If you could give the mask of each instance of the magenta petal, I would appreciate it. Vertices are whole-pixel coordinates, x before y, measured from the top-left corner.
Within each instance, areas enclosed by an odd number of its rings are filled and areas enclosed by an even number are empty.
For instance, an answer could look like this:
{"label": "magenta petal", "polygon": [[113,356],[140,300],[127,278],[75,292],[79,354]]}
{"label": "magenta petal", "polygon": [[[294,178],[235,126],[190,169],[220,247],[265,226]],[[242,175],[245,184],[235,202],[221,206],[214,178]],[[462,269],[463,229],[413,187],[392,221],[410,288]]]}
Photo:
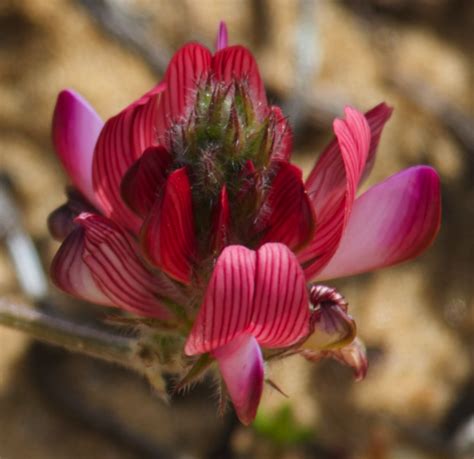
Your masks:
{"label": "magenta petal", "polygon": [[192,268],[195,258],[196,244],[192,200],[192,195],[189,178],[185,166],[169,175],[162,197],[157,199],[143,228],[141,236],[143,248],[150,262],[158,267],[175,279],[186,284],[191,283]]}
{"label": "magenta petal", "polygon": [[313,207],[308,197],[302,178],[302,172],[298,167],[286,162],[279,161],[274,163],[275,175],[257,221],[257,232],[261,234],[260,245],[269,242],[280,242],[286,245],[295,252],[312,238],[315,228],[315,217]]}
{"label": "magenta petal", "polygon": [[371,138],[370,147],[367,158],[365,168],[362,174],[359,184],[366,178],[367,178],[371,171],[375,162],[377,149],[383,129],[386,123],[392,115],[393,109],[384,103],[381,103],[365,113],[365,116],[369,125],[371,133]]}
{"label": "magenta petal", "polygon": [[162,84],[155,87],[135,102],[107,121],[100,135],[95,149],[93,165],[93,183],[97,197],[106,216],[134,232],[138,232],[141,221],[123,202],[120,193],[120,184],[125,173],[142,154],[147,147],[156,144],[158,135],[156,125],[157,109],[161,94],[166,87]]}
{"label": "magenta petal", "polygon": [[355,201],[351,216],[339,248],[331,260],[318,275],[319,279],[335,278],[365,272],[395,264],[417,256],[431,244],[439,229],[441,211],[439,178],[435,170],[426,166],[418,166],[404,170],[370,189]]}
{"label": "magenta petal", "polygon": [[304,267],[307,278],[312,278],[328,263],[338,246],[352,208],[358,183],[365,166],[370,144],[370,130],[364,115],[352,108],[345,108],[346,120],[335,119],[334,128],[336,139],[325,150],[312,171],[306,183],[309,196],[315,210],[318,226],[315,236],[308,246],[299,255],[299,260]]}
{"label": "magenta petal", "polygon": [[158,140],[162,145],[169,146],[169,139],[165,138],[164,134],[173,124],[184,120],[186,116],[193,106],[196,95],[196,90],[199,84],[207,79],[208,76],[212,58],[210,51],[203,46],[197,43],[190,43],[185,45],[175,53],[168,67],[164,77],[164,81],[166,85],[166,89],[159,107],[157,119]]}
{"label": "magenta petal", "polygon": [[304,274],[295,256],[287,246],[279,243],[268,243],[261,247],[257,252],[255,278],[255,289],[253,310],[249,332],[256,337],[258,342],[265,347],[274,348],[290,346],[309,334],[309,322],[310,314]]}
{"label": "magenta petal", "polygon": [[83,213],[75,220],[85,230],[84,249],[81,257],[90,270],[98,286],[112,302],[116,306],[134,313],[165,319],[169,318],[169,314],[159,300],[159,296],[168,296],[168,292],[172,292],[173,288],[165,278],[151,273],[140,260],[137,254],[138,248],[133,240],[117,225],[107,218],[98,215]]}
{"label": "magenta petal", "polygon": [[227,47],[228,45],[228,32],[226,24],[224,21],[220,21],[219,28],[216,40],[216,51],[218,51]]}
{"label": "magenta petal", "polygon": [[64,90],[59,94],[54,111],[52,132],[53,142],[57,153],[72,182],[87,198],[92,203],[97,205],[92,184],[92,167],[94,148],[104,123],[88,102],[72,90]]}
{"label": "magenta petal", "polygon": [[226,83],[230,83],[235,80],[247,82],[251,98],[258,113],[262,114],[267,108],[267,102],[265,89],[255,59],[248,49],[239,45],[227,47],[217,52],[213,58],[212,66],[216,80]]}
{"label": "magenta petal", "polygon": [[126,173],[121,183],[121,195],[125,203],[140,216],[144,218],[147,216],[166,181],[168,170],[171,164],[172,160],[171,156],[165,148],[161,146],[154,146],[146,149],[142,156],[134,163]]}
{"label": "magenta petal", "polygon": [[255,252],[242,246],[235,245],[226,247],[218,258],[206,291],[205,297],[185,346],[185,354],[192,355],[206,353],[225,345],[246,331],[249,325],[252,311],[252,303],[254,295],[255,271]]}
{"label": "magenta petal", "polygon": [[273,118],[275,124],[274,129],[274,141],[271,158],[273,160],[290,161],[293,145],[293,134],[289,123],[287,119],[284,115],[280,107],[272,105],[271,110]]}
{"label": "magenta petal", "polygon": [[237,415],[239,419],[244,425],[248,425],[254,420],[263,390],[264,376],[264,366],[262,353],[258,344],[253,336],[246,334],[240,336],[225,346],[215,350],[212,355],[217,359],[220,371],[233,404]]}

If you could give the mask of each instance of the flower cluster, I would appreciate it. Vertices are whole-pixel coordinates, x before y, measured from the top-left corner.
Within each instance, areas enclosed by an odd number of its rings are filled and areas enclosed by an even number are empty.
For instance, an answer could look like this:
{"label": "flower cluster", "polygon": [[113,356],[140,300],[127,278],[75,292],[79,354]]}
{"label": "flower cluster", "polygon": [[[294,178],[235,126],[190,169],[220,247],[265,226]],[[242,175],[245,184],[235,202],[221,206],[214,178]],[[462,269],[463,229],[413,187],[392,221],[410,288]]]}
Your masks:
{"label": "flower cluster", "polygon": [[[53,122],[53,139],[56,151],[72,181],[67,203],[52,213],[48,224],[54,237],[63,241],[50,269],[54,283],[68,293],[91,302],[128,311],[155,339],[156,352],[162,354],[164,345],[175,350],[172,360],[181,364],[184,384],[216,362],[227,392],[241,421],[247,425],[254,419],[265,381],[264,360],[296,353],[313,361],[330,356],[352,367],[358,380],[366,374],[367,362],[362,342],[356,336],[356,327],[343,297],[334,289],[308,281],[337,278],[392,265],[418,255],[433,241],[440,223],[439,178],[433,169],[421,165],[404,170],[356,197],[358,187],[371,170],[383,127],[393,111],[383,103],[364,114],[348,106],[344,119],[334,120],[335,137],[322,153],[305,182],[300,169],[290,163],[293,134],[279,107],[269,105],[258,67],[251,53],[243,46],[228,46],[225,25],[221,25],[215,54],[196,42],[185,45],[173,56],[162,82],[104,124],[85,99],[67,89],[58,96]],[[165,332],[167,340],[157,339]]]}

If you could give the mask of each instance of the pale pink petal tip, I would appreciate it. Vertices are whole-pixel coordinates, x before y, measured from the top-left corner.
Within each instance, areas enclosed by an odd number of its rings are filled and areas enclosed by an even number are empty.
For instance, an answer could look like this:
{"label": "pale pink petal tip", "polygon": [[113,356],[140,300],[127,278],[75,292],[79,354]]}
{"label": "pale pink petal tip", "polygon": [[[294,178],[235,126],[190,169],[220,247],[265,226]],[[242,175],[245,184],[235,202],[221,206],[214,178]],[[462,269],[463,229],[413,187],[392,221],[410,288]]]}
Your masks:
{"label": "pale pink petal tip", "polygon": [[347,227],[338,249],[330,261],[318,275],[319,280],[353,275],[393,265],[417,256],[431,244],[439,230],[441,215],[440,183],[438,175],[433,168],[425,166],[417,166],[405,170],[372,187],[355,201]]}
{"label": "pale pink petal tip", "polygon": [[92,186],[92,166],[94,149],[103,125],[102,121],[90,104],[78,94],[71,90],[62,90],[58,96],[53,116],[52,130],[53,144],[62,163],[73,184],[86,196],[91,203],[97,204]]}
{"label": "pale pink petal tip", "polygon": [[228,46],[228,32],[226,23],[222,20],[219,25],[218,33],[216,39],[216,51],[218,51]]}
{"label": "pale pink petal tip", "polygon": [[264,379],[264,368],[262,352],[255,338],[248,334],[244,334],[233,340],[225,346],[218,349],[213,352],[214,357],[217,359],[220,371],[239,420],[245,425],[249,425],[254,419],[262,395]]}

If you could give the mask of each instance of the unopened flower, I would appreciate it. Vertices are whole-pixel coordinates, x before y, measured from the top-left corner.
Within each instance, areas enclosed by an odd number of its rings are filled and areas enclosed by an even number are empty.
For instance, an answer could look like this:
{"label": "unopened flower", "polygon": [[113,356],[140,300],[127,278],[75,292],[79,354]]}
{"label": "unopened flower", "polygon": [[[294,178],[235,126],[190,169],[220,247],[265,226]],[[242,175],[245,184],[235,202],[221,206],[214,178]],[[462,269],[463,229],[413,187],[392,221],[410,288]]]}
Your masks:
{"label": "unopened flower", "polygon": [[[352,367],[358,380],[366,374],[367,362],[362,342],[356,337],[356,327],[344,298],[332,288],[307,282],[351,275],[399,263],[420,254],[434,239],[440,223],[439,178],[432,168],[418,165],[398,173],[356,198],[357,189],[372,168],[382,129],[393,111],[383,103],[364,114],[348,106],[344,118],[334,121],[335,137],[321,155],[305,182],[300,169],[290,163],[292,140],[289,124],[278,107],[269,105],[256,62],[246,47],[227,45],[227,30],[221,25],[214,54],[198,43],[187,44],[173,56],[162,82],[104,124],[88,103],[70,89],[59,94],[53,121],[53,137],[55,148],[72,182],[68,203],[53,213],[48,221],[53,236],[64,241],[52,264],[52,278],[59,288],[82,299],[132,312],[150,336],[159,337],[163,330],[183,369],[182,385],[189,382],[215,361],[240,420],[248,425],[255,416],[265,381],[264,360],[296,352],[313,361],[330,356]],[[157,354],[163,355],[163,340],[151,339]]]}

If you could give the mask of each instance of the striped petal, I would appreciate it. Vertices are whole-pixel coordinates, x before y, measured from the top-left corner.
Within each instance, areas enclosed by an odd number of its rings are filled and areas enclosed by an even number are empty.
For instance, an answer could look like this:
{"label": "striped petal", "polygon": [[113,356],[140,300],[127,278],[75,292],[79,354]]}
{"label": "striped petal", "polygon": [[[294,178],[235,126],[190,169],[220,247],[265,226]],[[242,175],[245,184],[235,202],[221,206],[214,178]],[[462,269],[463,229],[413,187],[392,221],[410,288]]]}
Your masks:
{"label": "striped petal", "polygon": [[270,348],[286,347],[294,344],[309,333],[309,322],[310,314],[304,274],[295,256],[286,245],[275,243],[264,244],[257,252],[255,276],[255,292],[250,326],[248,330],[253,334],[262,346]]}
{"label": "striped petal", "polygon": [[284,115],[280,107],[272,105],[271,110],[273,118],[275,124],[273,130],[275,135],[274,140],[271,158],[273,160],[289,161],[291,157],[293,145],[293,136],[291,128],[287,119]]}
{"label": "striped petal", "polygon": [[142,156],[134,163],[126,173],[121,183],[121,195],[124,202],[138,215],[144,218],[147,216],[166,181],[168,170],[171,164],[172,160],[171,156],[165,148],[161,146],[154,146],[146,149]]}
{"label": "striped petal", "polygon": [[381,103],[365,113],[365,116],[370,128],[371,136],[370,148],[368,154],[364,171],[360,180],[359,184],[367,178],[373,167],[375,162],[377,149],[383,129],[386,123],[392,115],[393,109],[384,103]]}
{"label": "striped petal", "polygon": [[348,220],[354,199],[358,183],[365,166],[370,145],[370,130],[364,115],[354,109],[348,107],[345,111],[345,120],[337,119],[334,123],[334,129],[336,137],[322,154],[306,183],[306,188],[316,213],[318,221],[318,227],[315,236],[308,246],[299,255],[299,259],[304,267],[307,278],[313,278],[328,262],[336,251]]}
{"label": "striped petal", "polygon": [[138,248],[135,243],[118,225],[106,218],[92,214],[82,214],[75,220],[86,230],[85,249],[82,257],[103,292],[118,306],[129,311],[162,319],[169,319],[169,314],[158,300],[159,297],[166,296],[175,290],[164,276],[152,274],[145,266],[137,255]]}
{"label": "striped petal", "polygon": [[257,231],[261,234],[260,245],[269,242],[281,242],[296,251],[313,237],[315,226],[315,217],[313,207],[310,201],[303,182],[301,169],[287,162],[278,161],[273,164],[276,172],[266,199],[262,207],[257,225]]}
{"label": "striped petal", "polygon": [[104,123],[89,103],[78,94],[71,90],[62,90],[58,97],[54,111],[52,133],[53,143],[57,153],[66,171],[75,187],[79,189],[90,202],[97,205],[92,183],[92,167],[94,148]]}
{"label": "striped petal", "polygon": [[113,302],[105,295],[94,278],[89,267],[84,262],[82,257],[85,252],[85,246],[86,230],[81,225],[68,235],[53,259],[50,270],[50,275],[53,282],[57,287],[75,297],[97,304],[108,306],[113,306]]}
{"label": "striped petal", "polygon": [[107,121],[99,137],[95,150],[93,164],[93,183],[97,198],[105,215],[125,227],[138,233],[141,221],[123,202],[120,193],[120,185],[125,173],[142,154],[147,147],[156,144],[159,131],[157,133],[157,109],[161,94],[165,90],[165,85],[159,84],[137,101],[127,107],[117,115]]}
{"label": "striped petal", "polygon": [[165,134],[168,129],[174,124],[184,120],[186,116],[193,107],[196,94],[196,89],[200,82],[205,81],[209,73],[212,57],[210,51],[203,46],[197,43],[189,43],[176,52],[171,60],[164,77],[164,82],[167,88],[164,94],[159,108],[157,121],[158,137],[159,142],[165,146],[169,146],[170,141]]}
{"label": "striped petal", "polygon": [[264,376],[264,368],[262,352],[257,342],[254,337],[248,334],[245,334],[235,339],[225,346],[218,349],[213,352],[214,357],[217,359],[220,372],[225,382],[227,390],[234,406],[237,415],[239,419],[244,425],[248,425],[254,420],[263,390]]}
{"label": "striped petal", "polygon": [[143,249],[150,262],[178,281],[187,284],[191,282],[192,267],[195,260],[196,242],[195,237],[191,187],[186,169],[185,167],[174,171],[169,175],[161,198],[157,199],[143,228],[141,236]]}
{"label": "striped petal", "polygon": [[439,230],[441,210],[439,178],[435,170],[426,166],[418,166],[404,170],[370,189],[356,200],[344,235],[337,251],[331,260],[318,275],[318,279],[336,278],[360,273],[392,265],[417,256],[431,244]]}
{"label": "striped petal", "polygon": [[216,80],[226,83],[230,83],[236,80],[246,82],[255,109],[261,116],[267,109],[267,102],[265,89],[255,59],[248,49],[239,45],[235,45],[223,49],[216,52],[213,58],[212,67]]}
{"label": "striped petal", "polygon": [[226,247],[218,258],[206,292],[204,300],[187,341],[184,352],[188,355],[200,354],[212,351],[226,345],[246,331],[249,326],[252,312],[252,303],[254,295],[256,253],[242,246],[234,245]]}
{"label": "striped petal", "polygon": [[226,345],[243,334],[251,333],[261,345],[272,348],[285,347],[294,344],[309,333],[309,309],[304,274],[293,253],[284,244],[270,243],[263,246],[256,252],[241,246],[229,246],[224,249],[217,262],[207,289],[205,298],[188,339],[185,348],[186,354],[191,355],[209,352]]}

